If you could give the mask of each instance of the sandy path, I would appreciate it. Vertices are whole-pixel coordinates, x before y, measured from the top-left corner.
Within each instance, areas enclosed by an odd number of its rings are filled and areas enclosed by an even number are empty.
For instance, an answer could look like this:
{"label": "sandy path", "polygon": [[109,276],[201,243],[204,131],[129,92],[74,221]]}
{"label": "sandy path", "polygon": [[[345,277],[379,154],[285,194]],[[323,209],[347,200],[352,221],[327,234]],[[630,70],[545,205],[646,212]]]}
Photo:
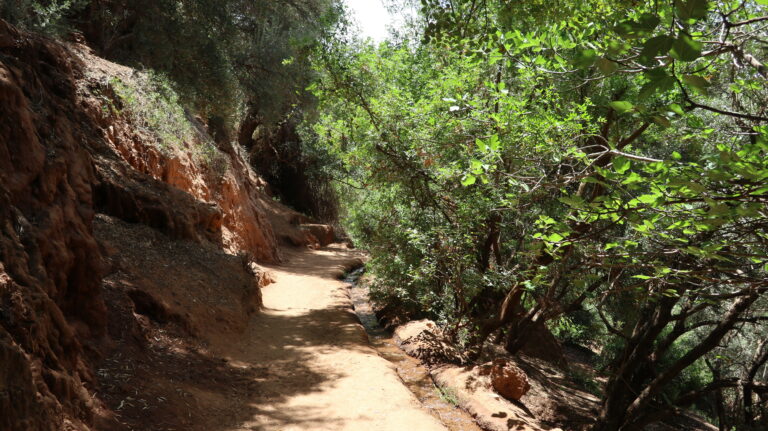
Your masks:
{"label": "sandy path", "polygon": [[441,423],[422,408],[419,402],[400,380],[391,364],[379,356],[369,344],[364,330],[355,317],[345,284],[336,278],[341,271],[357,258],[356,252],[340,248],[318,251],[288,252],[285,266],[272,268],[277,282],[263,289],[265,310],[255,318],[245,336],[237,340],[222,339],[210,346],[222,356],[228,358],[233,366],[258,367],[264,370],[259,395],[246,401],[251,418],[228,430],[383,430],[446,430]]}

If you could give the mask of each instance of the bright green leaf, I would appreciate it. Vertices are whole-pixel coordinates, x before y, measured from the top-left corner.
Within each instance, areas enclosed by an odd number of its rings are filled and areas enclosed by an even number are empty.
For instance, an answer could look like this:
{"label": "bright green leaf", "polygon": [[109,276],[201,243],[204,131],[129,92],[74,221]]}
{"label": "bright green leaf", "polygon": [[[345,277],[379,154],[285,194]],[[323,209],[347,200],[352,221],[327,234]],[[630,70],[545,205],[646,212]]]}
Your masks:
{"label": "bright green leaf", "polygon": [[478,148],[481,152],[487,152],[488,148],[488,147],[484,141],[480,139],[476,139],[475,143]]}
{"label": "bright green leaf", "polygon": [[610,107],[617,111],[620,114],[622,114],[632,110],[635,106],[631,103],[626,101],[614,101],[609,103]]}
{"label": "bright green leaf", "polygon": [[549,242],[559,242],[563,240],[564,238],[563,236],[557,233],[553,233],[546,237],[546,240]]}
{"label": "bright green leaf", "polygon": [[631,162],[626,158],[622,156],[618,156],[613,159],[613,168],[617,173],[622,174],[628,170],[631,166]]}
{"label": "bright green leaf", "polygon": [[647,204],[651,204],[655,203],[658,197],[658,195],[654,194],[645,194],[647,195],[642,195],[637,198],[637,199],[640,203]]}
{"label": "bright green leaf", "polygon": [[631,172],[627,178],[623,181],[622,180],[622,184],[627,185],[633,184],[636,183],[641,182],[643,181],[643,177],[639,175],[639,174],[635,172]]}
{"label": "bright green leaf", "polygon": [[492,151],[498,151],[500,147],[500,143],[498,135],[494,134],[489,138],[488,145]]}
{"label": "bright green leaf", "polygon": [[681,116],[685,115],[685,112],[679,104],[672,103],[674,104],[670,104],[668,107],[671,111]]}

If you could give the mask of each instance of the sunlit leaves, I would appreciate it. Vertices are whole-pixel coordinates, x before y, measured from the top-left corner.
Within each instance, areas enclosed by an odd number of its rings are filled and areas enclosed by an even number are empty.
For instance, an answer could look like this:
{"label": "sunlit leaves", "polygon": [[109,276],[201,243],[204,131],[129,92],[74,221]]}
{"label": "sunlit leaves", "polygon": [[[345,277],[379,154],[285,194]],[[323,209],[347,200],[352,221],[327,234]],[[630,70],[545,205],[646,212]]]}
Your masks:
{"label": "sunlit leaves", "polygon": [[495,152],[499,151],[501,143],[497,134],[495,134],[486,139],[477,138],[474,142],[481,153]]}
{"label": "sunlit leaves", "polygon": [[628,112],[634,109],[634,106],[631,102],[627,101],[614,101],[609,103],[609,106],[615,110],[620,114],[623,114]]}
{"label": "sunlit leaves", "polygon": [[[366,82],[368,108],[374,112],[375,126],[364,106],[356,107],[346,139],[367,150],[358,152],[370,171],[355,172],[380,189],[390,191],[388,202],[375,195],[367,219],[385,220],[367,230],[383,237],[390,254],[407,255],[409,277],[400,284],[431,293],[454,284],[477,291],[503,285],[465,282],[491,232],[491,220],[499,229],[501,259],[485,267],[484,277],[513,280],[528,289],[531,303],[560,275],[566,298],[584,292],[584,271],[614,277],[596,288],[595,296],[651,301],[667,298],[684,300],[693,289],[725,290],[731,274],[722,268],[737,267],[758,277],[766,261],[759,230],[766,225],[765,200],[768,193],[768,161],[764,130],[747,118],[736,120],[716,111],[762,109],[765,93],[764,79],[717,40],[723,17],[709,11],[714,2],[680,0],[675,2],[615,4],[598,14],[583,6],[572,16],[551,16],[541,22],[495,29],[493,18],[481,31],[469,25],[452,30],[462,36],[427,45],[381,48],[379,56],[347,70],[370,70],[375,80]],[[396,233],[417,226],[422,249],[404,247]],[[359,99],[340,97],[333,109],[348,113]],[[434,271],[440,260],[449,260],[454,267]],[[445,316],[455,312],[454,301],[440,309]],[[506,13],[506,22],[529,19]],[[377,151],[374,144],[384,142],[388,152]],[[748,19],[744,10],[732,19]],[[747,45],[753,56],[761,52]],[[505,291],[492,292],[502,298]]]}
{"label": "sunlit leaves", "polygon": [[674,113],[681,116],[685,115],[685,112],[679,104],[673,103],[668,106],[669,110]]}
{"label": "sunlit leaves", "polygon": [[620,174],[624,174],[631,166],[631,162],[626,157],[618,156],[613,158],[613,168],[616,172]]}

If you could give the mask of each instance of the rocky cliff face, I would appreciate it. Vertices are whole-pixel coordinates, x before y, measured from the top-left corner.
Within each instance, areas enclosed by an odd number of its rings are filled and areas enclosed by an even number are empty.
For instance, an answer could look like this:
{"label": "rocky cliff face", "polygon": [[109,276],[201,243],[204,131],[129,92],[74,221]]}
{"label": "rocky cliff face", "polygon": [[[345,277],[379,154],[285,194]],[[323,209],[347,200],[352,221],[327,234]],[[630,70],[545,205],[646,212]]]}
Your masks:
{"label": "rocky cliff face", "polygon": [[[198,162],[188,151],[164,152],[154,146],[124,115],[104,107],[111,95],[108,77],[133,72],[90,55],[85,47],[63,44],[22,32],[0,21],[0,365],[0,430],[88,430],[109,406],[92,395],[99,384],[93,364],[103,359],[114,346],[115,334],[153,314],[153,307],[163,306],[159,320],[170,320],[193,331],[195,319],[182,307],[174,311],[174,291],[152,292],[157,283],[112,283],[121,269],[116,254],[123,240],[109,226],[131,232],[130,224],[141,224],[158,231],[158,238],[142,232],[140,238],[156,238],[142,242],[132,238],[121,247],[127,257],[142,247],[163,249],[158,244],[177,240],[201,244],[201,250],[213,250],[188,261],[193,264],[219,259],[232,275],[229,297],[238,299],[240,306],[225,305],[230,324],[260,307],[259,274],[249,270],[253,260],[272,264],[280,260],[277,237],[302,235],[298,226],[291,232],[274,232],[268,214],[295,217],[289,209],[275,207],[264,191],[265,183],[253,172],[238,147],[220,142],[216,165]],[[96,213],[104,213],[104,233],[101,237],[93,232]],[[110,304],[125,301],[126,307]],[[196,123],[200,135],[206,131]],[[105,302],[103,291],[112,298]]]}

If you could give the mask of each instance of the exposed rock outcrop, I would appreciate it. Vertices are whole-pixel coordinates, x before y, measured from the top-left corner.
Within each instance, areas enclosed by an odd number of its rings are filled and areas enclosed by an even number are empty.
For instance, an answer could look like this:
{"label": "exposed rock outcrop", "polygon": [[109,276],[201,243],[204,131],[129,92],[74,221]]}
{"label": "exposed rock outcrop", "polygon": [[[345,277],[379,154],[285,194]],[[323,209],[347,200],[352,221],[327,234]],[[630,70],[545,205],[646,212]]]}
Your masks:
{"label": "exposed rock outcrop", "polygon": [[[244,151],[229,143],[220,143],[219,148],[204,161],[193,155],[192,148],[201,147],[201,142],[184,142],[187,151],[159,148],[154,138],[143,132],[118,110],[105,108],[105,98],[112,104],[120,105],[121,101],[112,90],[110,82],[117,77],[122,82],[131,82],[134,71],[90,54],[85,47],[75,47],[75,53],[87,64],[86,79],[80,82],[85,94],[93,97],[83,97],[80,101],[83,110],[99,124],[98,139],[93,140],[91,146],[99,182],[96,197],[99,210],[127,221],[143,223],[159,229],[175,238],[213,241],[232,253],[248,252],[261,261],[274,263],[280,260],[276,239],[271,223],[266,217],[264,201],[266,183],[256,175],[245,159]],[[195,140],[211,140],[204,128],[195,119],[189,119],[198,134]]]}
{"label": "exposed rock outcrop", "polygon": [[452,391],[461,407],[472,415],[483,429],[495,431],[506,431],[510,430],[527,431],[541,431],[547,430],[551,428],[541,426],[538,422],[523,405],[512,403],[494,391],[488,375],[483,375],[479,367],[470,368],[447,365],[432,370],[431,374],[433,379],[438,386]]}
{"label": "exposed rock outcrop", "polygon": [[320,246],[325,246],[335,242],[335,233],[333,227],[329,225],[321,224],[304,224],[300,226],[307,231],[316,238]]}
{"label": "exposed rock outcrop", "polygon": [[0,356],[2,363],[0,374],[0,429],[19,430],[45,430],[84,429],[92,419],[92,401],[83,384],[92,380],[92,374],[83,361],[81,340],[101,336],[105,331],[106,311],[99,287],[104,270],[98,245],[92,234],[94,171],[83,143],[91,138],[89,131],[72,126],[85,118],[71,106],[78,96],[73,77],[79,66],[58,44],[23,34],[0,20],[0,178]]}

